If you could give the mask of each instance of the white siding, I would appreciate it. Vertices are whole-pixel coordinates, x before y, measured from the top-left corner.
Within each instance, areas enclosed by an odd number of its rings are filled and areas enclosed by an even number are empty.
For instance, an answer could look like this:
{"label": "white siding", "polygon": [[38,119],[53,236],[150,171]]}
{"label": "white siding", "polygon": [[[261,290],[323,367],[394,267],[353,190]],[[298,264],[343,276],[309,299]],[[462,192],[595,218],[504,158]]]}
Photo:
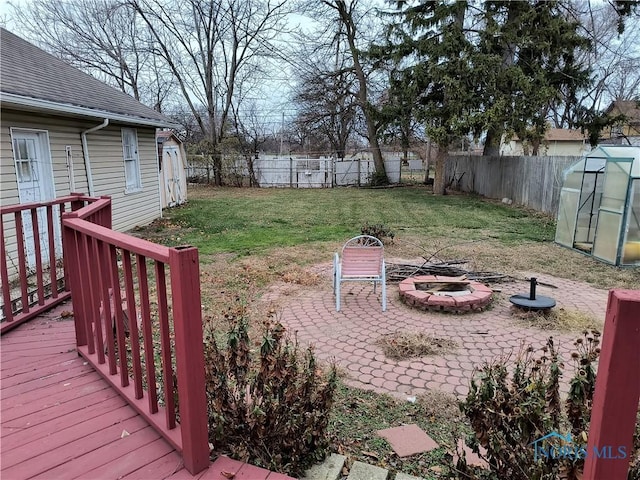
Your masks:
{"label": "white siding", "polygon": [[146,225],[161,215],[159,194],[157,152],[154,128],[137,128],[138,150],[142,188],[138,191],[130,193],[125,193],[125,170],[122,143],[121,125],[111,125],[86,136],[91,167],[93,175],[94,194],[98,196],[103,195],[111,196],[113,204],[113,228],[120,231],[126,231],[138,226]]}
{"label": "white siding", "polygon": [[[121,125],[111,125],[106,128],[87,135],[87,140],[95,190],[95,195],[111,195],[113,204],[113,228],[120,231],[147,224],[160,216],[160,206],[155,128],[137,128],[142,188],[138,193],[125,194],[124,164],[121,135]],[[71,192],[66,160],[66,145],[72,148],[75,186],[75,192],[89,193],[81,139],[81,132],[101,123],[94,120],[71,119],[63,117],[45,116],[35,113],[2,109],[0,116],[0,205],[5,206],[19,203],[19,199],[10,133],[11,128],[46,130],[48,134],[56,197],[66,196]],[[8,216],[4,219],[5,234],[8,239],[15,238],[15,230]],[[10,258],[17,258],[15,241],[8,241],[7,252]],[[9,263],[10,273],[15,271],[10,259]]]}

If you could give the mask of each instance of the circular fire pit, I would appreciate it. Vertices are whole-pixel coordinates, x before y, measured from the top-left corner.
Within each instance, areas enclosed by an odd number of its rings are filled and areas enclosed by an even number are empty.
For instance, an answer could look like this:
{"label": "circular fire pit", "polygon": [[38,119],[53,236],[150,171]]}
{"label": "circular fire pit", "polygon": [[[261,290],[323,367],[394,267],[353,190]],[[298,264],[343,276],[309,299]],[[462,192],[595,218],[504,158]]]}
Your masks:
{"label": "circular fire pit", "polygon": [[490,303],[492,295],[492,289],[479,282],[452,277],[427,275],[423,276],[410,277],[399,283],[400,298],[407,304],[425,310],[444,311],[458,313],[464,313],[474,311],[481,311]]}

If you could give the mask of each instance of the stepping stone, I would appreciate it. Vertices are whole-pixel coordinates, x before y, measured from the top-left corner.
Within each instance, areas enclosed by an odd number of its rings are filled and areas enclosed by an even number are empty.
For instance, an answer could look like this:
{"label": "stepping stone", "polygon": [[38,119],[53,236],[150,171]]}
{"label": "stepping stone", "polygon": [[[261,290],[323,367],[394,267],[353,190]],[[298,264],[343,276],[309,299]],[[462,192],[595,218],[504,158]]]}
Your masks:
{"label": "stepping stone", "polygon": [[352,466],[348,476],[346,480],[387,480],[388,475],[388,471],[380,467],[375,466],[367,464],[362,462],[356,461]]}
{"label": "stepping stone", "polygon": [[388,441],[392,448],[399,457],[405,457],[429,451],[440,446],[430,437],[416,424],[410,424],[377,431],[377,434]]}
{"label": "stepping stone", "polygon": [[327,457],[323,463],[315,465],[305,472],[305,476],[300,479],[302,480],[336,480],[342,477],[342,469],[346,460],[345,456],[334,453]]}
{"label": "stepping stone", "polygon": [[398,472],[395,477],[395,480],[424,480],[423,478],[410,475],[400,472]]}
{"label": "stepping stone", "polygon": [[[484,468],[488,468],[488,463],[471,450],[471,448],[467,446],[463,439],[458,439],[457,448],[455,452],[453,452],[453,464],[456,465],[459,458],[458,451],[463,450],[467,465],[471,466]],[[486,455],[486,450],[482,447],[480,447],[480,452],[484,455]]]}

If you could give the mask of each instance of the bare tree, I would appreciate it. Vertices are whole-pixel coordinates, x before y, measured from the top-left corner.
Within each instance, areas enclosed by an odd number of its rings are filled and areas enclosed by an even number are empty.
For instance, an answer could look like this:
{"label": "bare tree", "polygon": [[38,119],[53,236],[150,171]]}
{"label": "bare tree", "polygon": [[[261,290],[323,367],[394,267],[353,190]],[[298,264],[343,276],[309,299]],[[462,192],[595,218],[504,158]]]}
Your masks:
{"label": "bare tree", "polygon": [[638,97],[640,89],[640,23],[637,17],[631,16],[625,19],[626,27],[622,32],[619,31],[620,17],[615,5],[609,2],[586,2],[575,0],[565,3],[566,15],[579,22],[582,34],[591,40],[592,47],[582,51],[579,61],[591,68],[591,80],[588,86],[576,92],[562,91],[563,103],[550,108],[550,117],[555,127],[563,128],[576,128],[585,122],[585,115],[596,116],[615,100],[629,100]]}
{"label": "bare tree", "polygon": [[273,136],[269,123],[261,113],[259,108],[254,101],[253,103],[245,105],[242,114],[235,107],[233,113],[233,121],[241,152],[244,157],[249,175],[250,186],[259,187],[259,182],[255,171],[254,162],[258,155],[258,151],[263,144],[266,143],[268,138]]}
{"label": "bare tree", "polygon": [[146,30],[140,19],[131,8],[117,0],[71,0],[63,2],[54,2],[46,0],[35,0],[26,4],[14,5],[12,9],[15,21],[21,25],[22,32],[46,50],[140,100],[142,88],[152,89],[152,84],[142,85],[152,79],[152,71],[147,70],[151,63]]}
{"label": "bare tree", "polygon": [[[375,18],[375,7],[364,8],[366,3],[358,0],[324,0],[320,2],[309,0],[306,4],[306,13],[316,21],[319,26],[316,30],[306,35],[302,40],[311,45],[319,52],[324,51],[324,58],[344,58],[345,62],[340,61],[334,66],[324,63],[323,80],[330,80],[335,85],[344,85],[344,79],[351,77],[353,86],[349,92],[358,108],[364,121],[365,129],[363,133],[366,137],[375,163],[377,182],[384,183],[388,181],[379,142],[379,127],[375,113],[375,103],[371,89],[373,84],[371,75],[372,71],[362,53],[367,45],[368,36],[374,32],[374,23],[364,23]],[[344,110],[344,112],[350,114],[351,110]],[[382,26],[378,22],[377,29]],[[342,79],[338,82],[340,75]]]}
{"label": "bare tree", "polygon": [[[347,144],[355,129],[358,111],[358,103],[355,95],[357,80],[354,75],[352,69],[345,65],[345,60],[338,51],[335,58],[326,58],[324,51],[317,55],[305,55],[310,67],[300,74],[300,82],[295,92],[294,100],[298,108],[296,123],[306,131],[321,134],[327,138],[338,158],[343,159],[346,153]],[[326,65],[333,62],[334,67]]]}
{"label": "bare tree", "polygon": [[162,0],[130,0],[130,4],[146,23],[154,39],[155,53],[163,58],[174,77],[180,91],[209,145],[209,149],[215,160],[215,184],[222,184],[222,161],[218,151],[219,144],[233,126],[229,123],[233,108],[237,101],[238,85],[262,70],[260,58],[271,54],[273,38],[283,30],[285,17],[287,13],[286,1],[256,0],[190,0],[182,2],[169,2]]}

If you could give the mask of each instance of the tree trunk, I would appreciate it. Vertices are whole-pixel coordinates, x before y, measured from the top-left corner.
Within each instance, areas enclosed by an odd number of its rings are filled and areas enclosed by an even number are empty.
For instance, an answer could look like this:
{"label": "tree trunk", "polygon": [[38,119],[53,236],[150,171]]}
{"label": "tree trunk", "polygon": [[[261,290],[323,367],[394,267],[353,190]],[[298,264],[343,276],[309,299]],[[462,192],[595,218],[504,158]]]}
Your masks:
{"label": "tree trunk", "polygon": [[433,189],[433,193],[437,195],[444,195],[446,183],[445,178],[445,165],[448,155],[448,145],[438,145],[435,163],[435,172]]}
{"label": "tree trunk", "polygon": [[336,9],[345,28],[346,32],[346,36],[353,62],[353,66],[356,77],[358,80],[358,90],[357,94],[358,102],[362,110],[367,128],[367,135],[376,170],[376,180],[378,184],[384,184],[389,183],[383,159],[378,140],[378,129],[374,118],[371,111],[372,107],[368,100],[367,85],[367,80],[359,58],[359,51],[355,43],[356,33],[356,27],[352,12],[343,0],[339,0],[331,7]]}
{"label": "tree trunk", "polygon": [[370,114],[365,116],[367,125],[367,133],[369,137],[369,142],[373,158],[376,171],[376,175],[378,184],[385,184],[389,183],[383,158],[379,144],[377,134],[377,129],[374,124]]}
{"label": "tree trunk", "polygon": [[213,153],[214,173],[214,182],[215,186],[223,186],[222,171],[222,154],[216,151]]}
{"label": "tree trunk", "polygon": [[257,146],[258,145],[254,144],[253,152],[249,152],[249,153],[246,157],[247,167],[249,174],[249,181],[251,187],[260,187],[255,171],[254,160],[254,156],[257,151]]}
{"label": "tree trunk", "polygon": [[487,133],[483,150],[483,156],[500,156],[500,145],[502,134],[499,129],[494,127],[490,127],[487,131]]}
{"label": "tree trunk", "polygon": [[531,141],[532,149],[532,153],[531,151],[532,156],[538,156],[539,154],[539,149],[541,142],[539,139],[536,139]]}
{"label": "tree trunk", "polygon": [[[489,125],[483,151],[483,155],[488,156],[500,156],[500,145],[504,131],[504,119],[496,121]],[[506,69],[513,66],[516,60],[516,46],[510,43],[506,43],[502,45],[502,67]],[[517,25],[520,20],[520,5],[516,2],[507,2],[507,10],[508,8],[506,23],[503,28],[510,29],[512,25]]]}
{"label": "tree trunk", "polygon": [[429,184],[429,172],[431,157],[432,147],[432,143],[430,137],[428,140],[427,147],[425,163],[425,177],[424,181],[425,185]]}

